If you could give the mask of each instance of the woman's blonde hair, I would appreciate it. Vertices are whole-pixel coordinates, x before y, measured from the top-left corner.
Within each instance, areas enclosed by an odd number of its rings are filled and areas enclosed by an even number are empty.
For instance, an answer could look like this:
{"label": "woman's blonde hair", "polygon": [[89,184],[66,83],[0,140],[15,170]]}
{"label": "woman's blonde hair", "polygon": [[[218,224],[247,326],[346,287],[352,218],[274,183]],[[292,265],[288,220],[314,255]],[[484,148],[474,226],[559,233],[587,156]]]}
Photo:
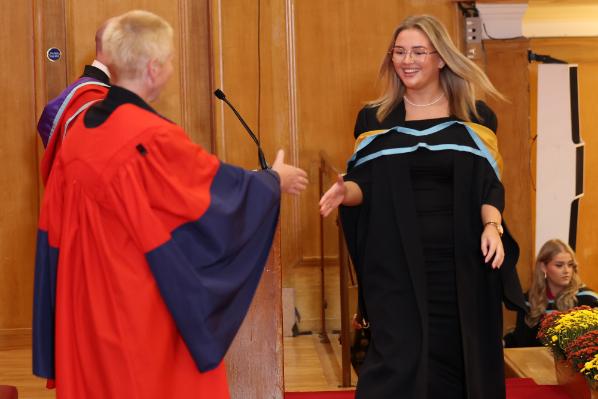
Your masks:
{"label": "woman's blonde hair", "polygon": [[560,253],[565,252],[570,255],[574,264],[572,276],[571,280],[567,287],[558,294],[555,299],[555,307],[559,310],[566,310],[576,306],[577,302],[576,294],[583,285],[579,276],[577,263],[574,251],[569,245],[558,239],[553,239],[546,242],[541,248],[537,256],[533,273],[531,286],[528,294],[530,306],[530,311],[526,317],[526,323],[531,327],[535,326],[540,320],[544,316],[548,303],[546,288],[546,276],[543,267],[547,265]]}
{"label": "woman's blonde hair", "polygon": [[140,10],[134,10],[117,17],[109,23],[103,35],[103,49],[108,54],[110,71],[119,78],[132,79],[142,76],[144,69],[149,61],[154,59],[161,63],[165,63],[173,52],[173,29],[167,21],[151,12]]}
{"label": "woman's blonde hair", "polygon": [[442,88],[449,101],[450,113],[460,119],[466,121],[470,121],[472,115],[479,119],[475,104],[476,98],[475,87],[486,93],[498,99],[505,99],[503,95],[497,90],[483,71],[473,62],[462,54],[453,43],[445,27],[434,17],[427,15],[420,15],[407,17],[395,30],[380,69],[379,77],[384,86],[383,95],[367,104],[372,107],[378,107],[376,115],[379,122],[385,119],[390,113],[403,99],[405,92],[405,87],[396,73],[392,60],[392,52],[397,36],[405,29],[417,29],[425,34],[446,65],[440,70],[440,80]]}

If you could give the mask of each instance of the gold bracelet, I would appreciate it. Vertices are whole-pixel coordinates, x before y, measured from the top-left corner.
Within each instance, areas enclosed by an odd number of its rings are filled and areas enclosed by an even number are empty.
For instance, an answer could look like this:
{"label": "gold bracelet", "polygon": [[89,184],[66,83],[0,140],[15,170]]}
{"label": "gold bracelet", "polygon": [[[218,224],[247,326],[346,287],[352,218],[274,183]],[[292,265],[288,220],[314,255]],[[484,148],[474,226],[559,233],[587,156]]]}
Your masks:
{"label": "gold bracelet", "polygon": [[488,225],[493,225],[496,229],[499,235],[499,237],[502,237],[504,230],[501,224],[495,221],[489,221],[485,223],[484,226],[485,227]]}

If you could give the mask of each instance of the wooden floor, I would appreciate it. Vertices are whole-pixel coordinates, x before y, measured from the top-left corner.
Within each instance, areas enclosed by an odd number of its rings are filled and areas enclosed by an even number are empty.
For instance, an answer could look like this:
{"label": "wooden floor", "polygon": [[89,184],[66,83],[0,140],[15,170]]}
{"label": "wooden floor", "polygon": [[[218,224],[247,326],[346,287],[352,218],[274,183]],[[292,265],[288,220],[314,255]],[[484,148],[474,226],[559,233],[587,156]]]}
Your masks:
{"label": "wooden floor", "polygon": [[341,387],[342,380],[341,365],[341,348],[337,335],[329,335],[329,343],[323,342],[320,336],[316,334],[284,338],[284,371],[285,391],[289,392],[306,391],[328,391],[354,389],[357,378],[354,372],[351,373],[351,387]]}
{"label": "wooden floor", "polygon": [[31,363],[31,349],[14,349],[12,350],[0,351],[0,385],[9,385],[16,386],[18,390],[19,399],[55,399],[55,391],[44,388],[47,380],[35,377],[31,373],[32,368]]}
{"label": "wooden floor", "polygon": [[[340,348],[337,335],[331,335],[328,343],[323,343],[318,335],[303,335],[295,337],[284,338],[284,375],[286,391],[327,391],[349,389],[341,387]],[[45,380],[35,377],[31,373],[31,349],[14,349],[12,350],[0,351],[0,385],[12,385],[17,387],[20,399],[55,399],[55,391],[45,389]],[[354,372],[352,378],[352,385],[357,381]]]}
{"label": "wooden floor", "polygon": [[[353,387],[345,388],[341,387],[340,346],[337,335],[329,335],[329,342],[323,342],[319,334],[284,337],[284,372],[285,390],[289,392],[310,391],[329,391],[353,389],[356,382],[356,377],[353,372],[351,380]],[[19,399],[55,399],[55,391],[46,389],[45,380],[31,376],[31,349],[14,349],[0,352],[0,385],[12,385],[18,387]],[[554,372],[554,363],[550,354],[546,348],[516,348],[505,350],[505,360],[508,377],[523,377],[532,378],[539,384],[557,384]]]}

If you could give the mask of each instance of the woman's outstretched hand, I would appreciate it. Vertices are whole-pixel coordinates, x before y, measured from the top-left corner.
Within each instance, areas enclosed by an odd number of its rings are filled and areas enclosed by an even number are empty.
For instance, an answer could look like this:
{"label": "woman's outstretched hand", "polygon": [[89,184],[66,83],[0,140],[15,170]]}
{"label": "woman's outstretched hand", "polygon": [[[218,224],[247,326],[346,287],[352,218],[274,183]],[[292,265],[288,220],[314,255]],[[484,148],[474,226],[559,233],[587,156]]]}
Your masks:
{"label": "woman's outstretched hand", "polygon": [[325,217],[329,215],[332,211],[342,204],[345,197],[347,193],[347,188],[343,179],[342,175],[338,175],[337,180],[331,187],[322,197],[319,203],[320,207],[320,211],[321,215]]}
{"label": "woman's outstretched hand", "polygon": [[504,260],[505,253],[501,238],[496,228],[492,224],[487,224],[484,229],[481,238],[481,249],[484,256],[485,263],[492,261],[491,265],[494,270],[500,268]]}

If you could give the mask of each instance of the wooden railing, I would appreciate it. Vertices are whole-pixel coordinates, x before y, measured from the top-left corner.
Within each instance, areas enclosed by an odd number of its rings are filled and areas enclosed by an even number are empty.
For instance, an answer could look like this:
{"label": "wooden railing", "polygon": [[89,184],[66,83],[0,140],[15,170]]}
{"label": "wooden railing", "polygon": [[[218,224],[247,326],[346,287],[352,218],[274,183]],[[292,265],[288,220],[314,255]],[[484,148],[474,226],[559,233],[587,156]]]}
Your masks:
{"label": "wooden railing", "polygon": [[[356,309],[349,309],[349,284],[355,286],[355,278],[353,273],[347,248],[340,221],[337,216],[336,222],[338,233],[339,274],[341,327],[340,338],[342,350],[341,357],[341,376],[342,378],[341,387],[351,387],[351,363],[350,358],[351,334],[351,313]],[[320,215],[320,268],[321,290],[321,334],[323,342],[329,341],[326,323],[326,312],[327,304],[325,292],[325,249],[326,243],[324,231],[324,218]],[[335,182],[340,172],[330,161],[326,153],[321,150],[320,155],[319,180],[319,195],[320,199],[332,182]],[[329,185],[325,186],[326,181]]]}

